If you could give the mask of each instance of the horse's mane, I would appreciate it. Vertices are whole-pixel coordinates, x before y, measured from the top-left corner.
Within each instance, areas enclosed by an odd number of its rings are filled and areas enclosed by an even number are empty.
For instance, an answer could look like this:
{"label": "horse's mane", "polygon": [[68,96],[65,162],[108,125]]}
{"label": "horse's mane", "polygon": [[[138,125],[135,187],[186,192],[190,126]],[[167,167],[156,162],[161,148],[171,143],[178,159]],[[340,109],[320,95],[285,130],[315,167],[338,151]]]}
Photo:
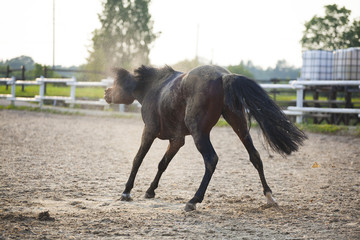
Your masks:
{"label": "horse's mane", "polygon": [[163,79],[166,76],[175,72],[175,70],[169,66],[167,65],[166,65],[162,68],[156,68],[148,66],[142,65],[142,66],[138,68],[134,71],[135,73],[135,79],[139,82],[143,82],[141,83],[148,82],[152,82],[154,81]]}

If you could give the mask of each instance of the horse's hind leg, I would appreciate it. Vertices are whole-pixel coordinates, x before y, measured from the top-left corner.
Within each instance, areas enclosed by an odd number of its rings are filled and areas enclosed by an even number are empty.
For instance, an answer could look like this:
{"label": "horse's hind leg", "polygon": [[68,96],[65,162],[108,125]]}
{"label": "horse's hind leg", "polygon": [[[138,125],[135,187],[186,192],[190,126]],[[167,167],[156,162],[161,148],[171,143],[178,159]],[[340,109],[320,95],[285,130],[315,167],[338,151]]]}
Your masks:
{"label": "horse's hind leg", "polygon": [[246,117],[245,119],[245,113],[241,114],[232,112],[230,110],[226,110],[223,112],[223,116],[228,123],[229,123],[244,145],[247,150],[249,154],[250,160],[254,166],[257,170],[263,187],[264,194],[266,197],[268,204],[277,205],[276,201],[272,196],[272,192],[266,181],[264,172],[263,168],[263,164],[259,154],[254,145],[248,130]]}
{"label": "horse's hind leg", "polygon": [[[214,172],[218,161],[218,157],[210,141],[209,135],[210,129],[214,126],[220,115],[215,114],[210,117],[202,116],[199,113],[198,117],[189,117],[192,115],[188,115],[185,121],[194,140],[194,142],[198,150],[201,154],[204,160],[205,166],[205,173],[198,189],[193,198],[187,203],[185,207],[185,211],[191,211],[196,209],[196,204],[202,202],[207,188],[212,176]],[[206,123],[202,126],[199,122]]]}
{"label": "horse's hind leg", "polygon": [[202,155],[204,160],[205,166],[205,173],[198,189],[193,198],[187,203],[185,207],[185,211],[191,211],[196,209],[196,204],[202,202],[207,188],[212,176],[214,172],[218,161],[218,157],[210,141],[208,134],[203,134],[193,134],[193,138],[196,146],[199,151]]}
{"label": "horse's hind leg", "polygon": [[172,139],[171,139],[167,150],[165,154],[161,160],[158,166],[158,171],[154,179],[149,188],[146,192],[145,197],[148,198],[154,198],[155,196],[155,189],[158,187],[159,181],[163,173],[166,169],[168,165],[173,158],[181,147],[183,146],[185,141],[183,137],[180,138]]}

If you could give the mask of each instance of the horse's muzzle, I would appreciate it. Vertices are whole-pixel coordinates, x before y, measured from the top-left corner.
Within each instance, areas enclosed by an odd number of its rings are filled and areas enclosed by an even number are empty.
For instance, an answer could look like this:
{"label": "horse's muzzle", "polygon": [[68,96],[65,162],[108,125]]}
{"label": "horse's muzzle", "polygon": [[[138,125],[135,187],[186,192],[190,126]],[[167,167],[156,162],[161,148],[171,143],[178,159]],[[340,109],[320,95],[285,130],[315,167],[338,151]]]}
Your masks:
{"label": "horse's muzzle", "polygon": [[110,104],[111,102],[112,104],[112,96],[111,92],[112,88],[107,88],[105,91],[104,98],[106,102]]}

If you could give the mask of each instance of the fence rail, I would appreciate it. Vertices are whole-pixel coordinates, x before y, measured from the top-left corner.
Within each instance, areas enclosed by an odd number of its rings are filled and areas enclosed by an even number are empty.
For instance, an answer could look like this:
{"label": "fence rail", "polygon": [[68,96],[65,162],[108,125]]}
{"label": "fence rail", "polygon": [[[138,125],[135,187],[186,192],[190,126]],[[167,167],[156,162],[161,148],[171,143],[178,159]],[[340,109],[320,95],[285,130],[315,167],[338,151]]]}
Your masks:
{"label": "fence rail", "polygon": [[293,86],[296,90],[296,107],[288,107],[287,111],[291,111],[300,113],[302,114],[297,114],[296,123],[303,123],[303,117],[304,113],[308,112],[321,113],[329,113],[350,114],[358,114],[358,117],[360,117],[360,109],[353,109],[345,108],[331,108],[309,107],[304,107],[304,90],[306,86],[358,86],[360,89],[360,80],[342,81],[330,81],[320,80],[322,81],[316,80],[309,81],[299,80],[295,80],[297,81],[292,81],[288,84]]}
{"label": "fence rail", "polygon": [[[103,98],[96,101],[76,99],[75,93],[77,87],[102,87],[106,88],[112,84],[113,79],[104,79],[99,82],[78,82],[75,77],[63,79],[46,78],[44,77],[38,78],[34,81],[30,81],[20,80],[16,81],[15,77],[10,78],[0,78],[0,83],[5,83],[11,86],[11,94],[0,95],[0,97],[5,98],[15,104],[15,101],[28,101],[39,102],[40,106],[42,106],[44,100],[60,100],[64,101],[72,106],[75,104],[104,106],[108,106]],[[360,80],[344,81],[314,81],[294,80],[286,84],[259,84],[266,89],[288,89],[296,92],[296,107],[289,106],[284,112],[288,115],[295,115],[297,123],[301,123],[303,120],[303,116],[307,113],[327,113],[350,114],[357,114],[360,119],[360,109],[352,108],[331,108],[309,107],[304,107],[304,96],[304,91],[307,86],[358,86],[360,90]],[[66,97],[60,96],[45,96],[44,92],[45,84],[48,83],[63,83],[70,86],[70,96]],[[15,97],[15,89],[16,85],[40,85],[39,94],[32,98],[30,97]],[[124,106],[120,105],[120,111],[124,111]],[[336,103],[336,100],[332,101]]]}
{"label": "fence rail", "polygon": [[[76,99],[76,87],[103,87],[105,88],[111,85],[113,81],[112,79],[104,79],[99,82],[77,82],[75,77],[62,79],[50,78],[46,78],[42,77],[40,78],[36,78],[35,81],[30,81],[16,80],[14,76],[11,78],[0,78],[0,83],[5,83],[11,86],[11,94],[0,95],[0,97],[5,98],[15,104],[15,100],[16,101],[39,102],[41,108],[44,100],[61,100],[72,105],[77,104],[87,105],[108,106],[104,99],[94,100],[80,100]],[[46,83],[63,83],[70,86],[70,97],[60,96],[45,96],[44,89]],[[34,97],[16,97],[15,92],[15,87],[18,85],[40,85],[39,94]],[[122,105],[119,109],[123,109]]]}

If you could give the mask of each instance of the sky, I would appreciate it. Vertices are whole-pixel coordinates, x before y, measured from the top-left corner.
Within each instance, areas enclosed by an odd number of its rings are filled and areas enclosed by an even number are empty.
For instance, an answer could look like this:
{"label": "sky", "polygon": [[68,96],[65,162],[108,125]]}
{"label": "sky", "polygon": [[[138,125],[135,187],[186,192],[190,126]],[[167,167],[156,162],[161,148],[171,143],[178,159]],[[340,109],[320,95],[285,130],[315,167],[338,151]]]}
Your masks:
{"label": "sky", "polygon": [[[360,0],[354,0],[257,0],[152,0],[150,7],[150,13],[154,22],[154,32],[161,32],[160,37],[152,44],[150,58],[152,64],[158,66],[166,64],[173,64],[185,59],[191,60],[197,55],[202,58],[222,66],[239,64],[242,60],[246,62],[250,60],[256,65],[264,68],[275,67],[278,60],[286,60],[289,65],[301,68],[302,62],[302,50],[300,42],[304,29],[304,23],[309,20],[315,15],[324,16],[324,6],[330,4],[337,4],[351,10],[351,20],[360,17]],[[53,0],[0,0],[0,60],[5,60],[24,55],[32,57],[36,63],[53,65]],[[91,46],[92,31],[101,27],[97,15],[102,12],[102,0],[55,0],[55,65],[70,66],[84,64]]]}

